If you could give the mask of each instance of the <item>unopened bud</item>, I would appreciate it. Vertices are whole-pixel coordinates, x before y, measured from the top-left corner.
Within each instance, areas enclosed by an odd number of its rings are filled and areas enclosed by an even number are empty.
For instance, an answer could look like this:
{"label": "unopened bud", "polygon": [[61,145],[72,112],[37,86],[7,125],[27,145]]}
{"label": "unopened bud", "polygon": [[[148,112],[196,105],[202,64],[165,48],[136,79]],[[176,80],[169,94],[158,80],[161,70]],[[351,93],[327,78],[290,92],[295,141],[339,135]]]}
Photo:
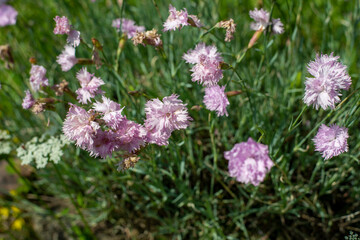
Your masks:
{"label": "unopened bud", "polygon": [[249,49],[254,45],[261,35],[264,30],[264,29],[261,28],[261,29],[255,32],[250,41],[248,45],[248,49]]}
{"label": "unopened bud", "polygon": [[30,57],[29,62],[32,64],[36,64],[37,62],[36,58],[34,57]]}
{"label": "unopened bud", "polygon": [[96,38],[92,38],[91,40],[93,45],[97,50],[102,51],[103,49],[103,47],[100,43]]}

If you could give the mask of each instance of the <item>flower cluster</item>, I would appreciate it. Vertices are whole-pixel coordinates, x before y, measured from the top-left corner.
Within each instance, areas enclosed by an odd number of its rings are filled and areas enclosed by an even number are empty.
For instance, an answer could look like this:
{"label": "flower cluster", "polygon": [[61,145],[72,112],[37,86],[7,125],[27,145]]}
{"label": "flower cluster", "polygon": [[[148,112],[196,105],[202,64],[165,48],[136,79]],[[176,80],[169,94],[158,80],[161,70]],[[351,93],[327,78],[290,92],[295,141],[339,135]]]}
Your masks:
{"label": "flower cluster", "polygon": [[172,30],[181,29],[181,27],[190,25],[194,27],[202,27],[202,25],[196,15],[189,15],[186,9],[178,11],[170,3],[169,8],[169,15],[166,21],[163,26],[164,26],[163,32],[164,31],[168,31]]}
{"label": "flower cluster", "polygon": [[347,71],[347,67],[342,64],[338,62],[339,56],[334,56],[332,52],[330,55],[322,54],[320,56],[317,54],[315,61],[311,61],[308,66],[308,72],[314,77],[306,79],[305,86],[305,90],[304,101],[308,106],[313,105],[317,109],[320,107],[327,111],[328,108],[335,109],[335,104],[339,102],[341,94],[338,92],[341,90],[349,90],[351,83],[351,78]]}
{"label": "flower cluster", "polygon": [[344,152],[348,152],[348,147],[347,140],[349,136],[348,133],[348,129],[344,127],[340,127],[334,124],[329,127],[324,124],[322,124],[313,140],[315,144],[315,150],[321,152],[325,160],[329,159],[335,156],[337,156]]}
{"label": "flower cluster", "polygon": [[268,146],[256,142],[250,137],[247,142],[242,142],[235,145],[231,150],[224,153],[224,157],[229,161],[228,165],[229,173],[231,177],[235,177],[238,181],[246,184],[250,183],[256,186],[263,181],[266,175],[270,170],[274,164],[273,163],[269,156]]}
{"label": "flower cluster", "polygon": [[272,32],[275,34],[281,34],[284,32],[284,28],[282,22],[278,19],[274,19],[270,22],[270,13],[263,9],[258,10],[256,7],[255,10],[249,11],[249,16],[256,22],[252,22],[250,26],[252,30],[259,31],[264,31],[267,27],[272,25]]}
{"label": "flower cluster", "polygon": [[223,75],[221,67],[222,58],[220,54],[215,46],[207,46],[203,43],[199,43],[194,50],[190,50],[185,54],[183,55],[183,59],[188,63],[195,64],[191,70],[192,72],[192,81],[197,82],[206,86],[205,93],[204,101],[206,108],[212,111],[217,111],[218,116],[227,115],[226,106],[230,104],[225,94],[225,86],[221,87],[217,85],[219,80],[223,78]]}
{"label": "flower cluster", "polygon": [[113,27],[117,28],[118,31],[122,31],[121,32],[126,34],[129,39],[133,38],[136,34],[138,32],[143,32],[145,31],[145,27],[143,26],[137,26],[134,21],[129,19],[123,18],[122,19],[118,18],[118,19],[113,20],[112,25]]}
{"label": "flower cluster", "polygon": [[3,27],[8,25],[12,25],[16,24],[16,21],[18,13],[13,7],[5,4],[6,1],[0,1],[0,27]]}

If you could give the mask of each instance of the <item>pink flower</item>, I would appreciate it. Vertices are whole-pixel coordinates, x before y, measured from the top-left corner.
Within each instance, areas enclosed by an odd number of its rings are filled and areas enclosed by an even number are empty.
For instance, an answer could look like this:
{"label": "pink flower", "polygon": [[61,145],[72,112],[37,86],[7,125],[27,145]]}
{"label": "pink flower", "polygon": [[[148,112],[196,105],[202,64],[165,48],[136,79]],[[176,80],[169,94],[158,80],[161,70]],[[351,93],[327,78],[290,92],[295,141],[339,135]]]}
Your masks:
{"label": "pink flower", "polygon": [[77,89],[76,92],[78,101],[83,104],[86,104],[91,101],[90,99],[94,97],[98,94],[104,93],[99,89],[101,87],[100,86],[105,84],[102,79],[95,77],[94,74],[90,74],[87,70],[86,68],[82,68],[77,74],[76,76],[80,83],[81,87],[81,88]]}
{"label": "pink flower", "polygon": [[273,33],[278,34],[282,34],[284,32],[284,28],[283,24],[279,18],[277,19],[273,19],[272,22],[272,29]]}
{"label": "pink flower", "polygon": [[76,141],[76,145],[83,149],[93,149],[94,139],[98,129],[100,129],[100,125],[94,121],[95,117],[91,111],[88,112],[84,109],[75,105],[71,104],[70,103],[70,107],[63,125],[63,131],[65,135],[68,139],[72,141]]}
{"label": "pink flower", "polygon": [[103,96],[102,99],[103,103],[96,101],[93,105],[94,110],[98,112],[103,114],[102,118],[108,126],[114,129],[118,128],[122,122],[126,120],[126,117],[122,115],[122,111],[125,107],[121,108],[121,105]]}
{"label": "pink flower", "polygon": [[33,90],[35,91],[39,91],[40,87],[48,86],[49,85],[48,80],[46,77],[46,70],[43,66],[37,65],[32,65],[30,72],[30,84]]}
{"label": "pink flower", "polygon": [[53,34],[69,34],[71,30],[71,26],[67,17],[65,16],[61,17],[57,16],[54,19],[54,20],[56,23],[56,25],[53,32],[55,33]]}
{"label": "pink flower", "polygon": [[117,128],[115,132],[116,141],[117,145],[117,150],[120,150],[130,152],[128,153],[134,152],[139,149],[140,149],[140,147],[145,145],[146,143],[147,130],[141,125],[129,120],[125,119],[121,123]]}
{"label": "pink flower", "polygon": [[91,147],[91,148],[87,150],[90,151],[90,155],[95,157],[99,156],[104,159],[108,156],[112,157],[111,156],[113,151],[115,151],[118,145],[116,142],[116,135],[114,132],[110,131],[103,131],[99,128],[96,134],[93,138],[94,142]]}
{"label": "pink flower", "polygon": [[341,94],[338,92],[341,90],[349,90],[351,83],[351,78],[347,71],[347,67],[342,64],[338,62],[339,56],[334,56],[332,52],[330,56],[323,54],[320,56],[317,54],[315,61],[311,61],[308,66],[308,71],[314,78],[307,78],[305,85],[305,90],[304,101],[308,106],[313,105],[317,109],[321,106],[325,111],[329,108],[333,109],[335,108],[335,104],[339,102]]}
{"label": "pink flower", "polygon": [[226,111],[226,106],[230,104],[225,93],[225,86],[221,87],[217,85],[216,85],[206,88],[205,89],[204,103],[206,107],[206,108],[212,111],[216,111],[217,112],[217,116],[221,116],[225,115],[228,116],[227,109]]}
{"label": "pink flower", "polygon": [[160,145],[167,145],[168,143],[167,139],[170,137],[172,131],[180,129],[186,129],[190,123],[191,118],[189,117],[185,103],[184,105],[177,95],[173,94],[168,97],[164,97],[162,102],[158,99],[154,99],[147,102],[145,106],[145,113],[146,115],[145,126],[148,132],[148,142],[153,143]]}
{"label": "pink flower", "polygon": [[25,99],[24,97],[22,105],[23,109],[28,109],[32,107],[35,103],[35,101],[32,95],[29,90],[26,90],[25,92],[26,94]]}
{"label": "pink flower", "polygon": [[255,10],[249,12],[250,17],[256,21],[250,25],[251,29],[256,31],[259,30],[265,30],[266,28],[270,23],[270,13],[265,10],[261,9],[259,11],[256,7]]}
{"label": "pink flower", "polygon": [[57,63],[61,65],[61,69],[65,72],[70,70],[78,61],[76,57],[75,56],[75,48],[72,47],[68,45],[66,45],[64,50],[62,52],[57,58]]}
{"label": "pink flower", "polygon": [[59,16],[56,16],[54,19],[56,23],[56,25],[54,29],[54,34],[64,34],[68,35],[67,42],[69,44],[74,47],[75,47],[79,46],[80,42],[80,32],[73,29],[72,30],[72,26],[69,24],[69,20],[64,16],[60,18]]}
{"label": "pink flower", "polygon": [[185,55],[184,53],[183,58],[187,63],[196,64],[191,70],[192,72],[192,81],[196,81],[206,86],[212,86],[217,84],[219,80],[223,77],[223,74],[219,63],[223,60],[221,56],[217,51],[217,48],[214,46],[207,46],[203,43],[199,43],[194,50],[189,50]]}
{"label": "pink flower", "polygon": [[133,36],[134,37],[137,32],[143,32],[145,31],[145,27],[143,26],[137,26],[134,21],[129,19],[123,18],[121,19],[119,18],[112,21],[112,27],[114,27],[118,29],[119,32],[121,26],[121,32],[125,33],[130,40]]}
{"label": "pink flower", "polygon": [[3,27],[8,25],[12,25],[16,24],[16,20],[18,13],[14,8],[8,5],[2,4],[0,2],[0,27]]}
{"label": "pink flower", "polygon": [[170,3],[169,8],[169,15],[166,21],[163,26],[165,26],[164,27],[163,31],[167,31],[179,29],[184,26],[191,25],[195,27],[200,27],[202,26],[199,19],[194,15],[188,15],[188,13],[186,9],[178,11]]}
{"label": "pink flower", "polygon": [[228,169],[231,177],[236,177],[237,181],[247,184],[250,183],[256,186],[265,179],[266,173],[270,171],[271,167],[274,165],[272,161],[269,156],[268,150],[268,146],[256,142],[250,137],[247,142],[243,142],[236,144],[230,151],[226,151],[224,154],[225,159],[229,160]]}
{"label": "pink flower", "polygon": [[348,147],[347,140],[349,136],[348,133],[348,129],[344,127],[340,127],[334,124],[329,127],[323,124],[319,128],[318,132],[313,140],[315,144],[315,150],[322,153],[322,157],[326,160],[339,155],[344,152],[348,152]]}

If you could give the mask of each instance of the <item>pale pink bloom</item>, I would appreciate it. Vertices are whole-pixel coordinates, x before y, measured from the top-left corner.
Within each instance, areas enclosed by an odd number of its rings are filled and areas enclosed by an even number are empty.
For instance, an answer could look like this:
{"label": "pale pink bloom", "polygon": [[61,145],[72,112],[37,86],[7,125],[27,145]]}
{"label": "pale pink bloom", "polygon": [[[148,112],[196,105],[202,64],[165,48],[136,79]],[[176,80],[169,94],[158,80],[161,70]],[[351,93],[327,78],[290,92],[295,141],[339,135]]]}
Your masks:
{"label": "pale pink bloom", "polygon": [[70,103],[70,108],[64,121],[63,127],[63,131],[65,135],[68,139],[72,141],[76,141],[76,145],[83,149],[92,149],[93,147],[94,139],[97,132],[100,127],[98,123],[94,121],[95,117],[93,113],[90,111],[87,112],[86,110]]}
{"label": "pale pink bloom", "polygon": [[125,33],[129,39],[130,39],[135,36],[136,33],[139,32],[143,32],[145,31],[145,27],[143,26],[137,26],[134,21],[129,19],[124,18],[120,19],[120,18],[113,20],[112,27],[114,27],[118,29],[119,32],[121,26],[121,32]]}
{"label": "pale pink bloom", "polygon": [[54,29],[54,34],[69,34],[71,30],[71,26],[67,17],[65,16],[61,17],[57,16],[54,19],[54,20],[56,23],[56,25]]}
{"label": "pale pink bloom", "polygon": [[217,116],[221,116],[225,115],[228,116],[227,112],[226,107],[230,104],[225,93],[225,86],[221,87],[217,85],[206,88],[205,89],[205,94],[204,99],[203,101],[207,109],[217,112]]}
{"label": "pale pink bloom", "polygon": [[148,132],[148,142],[153,143],[160,145],[167,145],[168,143],[167,139],[170,137],[172,131],[180,129],[186,129],[190,123],[191,118],[189,117],[186,106],[178,97],[177,95],[173,94],[170,96],[164,97],[162,102],[158,99],[154,99],[147,102],[145,106],[145,113],[146,115],[145,126]]}
{"label": "pale pink bloom", "polygon": [[98,94],[102,94],[103,93],[100,88],[100,86],[105,84],[102,79],[99,78],[94,76],[94,74],[90,74],[87,70],[86,68],[82,68],[77,74],[76,76],[80,83],[81,87],[81,88],[77,89],[76,92],[78,96],[77,97],[78,101],[83,104],[86,104],[91,101],[90,99],[94,97]]}
{"label": "pale pink bloom", "polygon": [[272,29],[273,33],[278,34],[282,34],[284,32],[284,28],[283,24],[279,18],[277,19],[273,19],[272,22]]}
{"label": "pale pink bloom", "polygon": [[306,105],[313,105],[317,109],[321,106],[325,111],[329,108],[334,109],[336,103],[340,102],[340,90],[349,90],[351,83],[351,78],[348,73],[347,67],[338,61],[339,57],[335,56],[331,53],[330,55],[323,54],[319,56],[317,53],[315,61],[311,61],[308,65],[308,72],[313,76],[312,78],[308,77],[305,83],[305,90],[304,101]]}
{"label": "pale pink bloom", "polygon": [[13,7],[8,5],[2,4],[0,2],[0,27],[3,27],[8,25],[12,25],[16,24],[16,20],[18,13]]}
{"label": "pale pink bloom", "polygon": [[78,61],[76,57],[75,56],[75,48],[72,47],[68,45],[66,45],[64,50],[62,52],[57,58],[57,63],[61,65],[61,69],[65,72],[70,70]]}
{"label": "pale pink bloom", "polygon": [[187,62],[196,65],[191,69],[192,73],[192,81],[196,81],[206,86],[212,86],[217,84],[219,80],[223,77],[223,74],[220,65],[221,61],[223,60],[220,54],[215,46],[207,46],[203,43],[199,43],[194,50],[190,50],[183,55],[183,59]]}
{"label": "pale pink bloom", "polygon": [[165,23],[164,24],[164,31],[177,30],[175,29],[180,28],[180,30],[182,26],[186,26],[191,24],[188,23],[188,14],[186,9],[178,11],[177,11],[175,7],[173,7],[170,3],[169,8],[169,15]]}
{"label": "pale pink bloom", "polygon": [[48,80],[46,77],[46,70],[43,66],[37,65],[32,65],[30,72],[30,84],[32,88],[35,92],[38,91],[39,91],[40,87],[48,86],[49,85]]}
{"label": "pale pink bloom", "polygon": [[103,119],[107,125],[113,129],[115,129],[120,126],[121,123],[126,120],[126,118],[122,113],[124,107],[121,107],[121,105],[113,101],[112,101],[104,96],[102,96],[102,103],[97,101],[93,105],[94,110],[98,112],[103,114],[102,120]]}
{"label": "pale pink bloom", "polygon": [[32,107],[35,103],[35,101],[32,95],[29,90],[26,90],[25,92],[26,94],[25,99],[24,97],[22,105],[23,109],[28,109]]}
{"label": "pale pink bloom", "polygon": [[270,23],[270,13],[263,9],[258,10],[256,7],[255,10],[249,11],[249,14],[251,18],[255,20],[255,22],[251,23],[250,28],[251,26],[251,29],[256,31],[259,30],[265,30],[266,28]]}
{"label": "pale pink bloom", "polygon": [[349,136],[348,133],[348,129],[345,127],[340,127],[334,124],[329,127],[324,124],[322,124],[319,129],[318,132],[313,140],[315,144],[315,150],[322,153],[322,157],[326,160],[339,155],[344,152],[348,152],[348,145],[347,140]]}
{"label": "pale pink bloom", "polygon": [[265,179],[266,173],[270,171],[270,170],[274,164],[269,156],[268,146],[256,142],[250,137],[247,142],[243,142],[236,144],[230,151],[226,151],[224,154],[225,159],[229,160],[228,166],[230,177],[236,177],[237,182],[238,181],[246,184],[250,183],[257,186]]}
{"label": "pale pink bloom", "polygon": [[80,45],[80,32],[73,29],[69,32],[67,40],[67,43],[74,47],[76,47]]}
{"label": "pale pink bloom", "polygon": [[147,130],[141,125],[132,121],[126,119],[121,122],[121,123],[117,128],[115,132],[116,136],[117,150],[120,150],[130,152],[128,153],[134,152],[139,149],[146,144],[146,142]]}

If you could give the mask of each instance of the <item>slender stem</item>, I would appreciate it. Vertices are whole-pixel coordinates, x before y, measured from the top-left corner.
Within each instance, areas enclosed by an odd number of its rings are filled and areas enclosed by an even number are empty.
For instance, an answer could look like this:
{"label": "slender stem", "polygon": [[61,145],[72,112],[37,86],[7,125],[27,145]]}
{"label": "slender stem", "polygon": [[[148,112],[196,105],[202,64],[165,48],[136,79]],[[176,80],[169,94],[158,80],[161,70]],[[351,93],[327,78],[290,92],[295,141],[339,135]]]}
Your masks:
{"label": "slender stem", "polygon": [[54,163],[52,163],[57,174],[59,178],[61,183],[65,189],[65,190],[69,197],[71,201],[79,215],[88,232],[93,236],[93,234],[90,227],[83,214],[81,210],[75,200],[71,194],[69,189],[67,185],[56,164]]}
{"label": "slender stem", "polygon": [[212,149],[213,155],[213,171],[211,181],[211,195],[213,195],[214,190],[213,192],[214,186],[215,176],[217,172],[217,161],[218,157],[217,154],[215,141],[214,136],[213,130],[214,131],[215,118],[213,119],[211,119],[211,114],[213,113],[209,113],[209,121],[210,127],[209,132],[211,140]]}

